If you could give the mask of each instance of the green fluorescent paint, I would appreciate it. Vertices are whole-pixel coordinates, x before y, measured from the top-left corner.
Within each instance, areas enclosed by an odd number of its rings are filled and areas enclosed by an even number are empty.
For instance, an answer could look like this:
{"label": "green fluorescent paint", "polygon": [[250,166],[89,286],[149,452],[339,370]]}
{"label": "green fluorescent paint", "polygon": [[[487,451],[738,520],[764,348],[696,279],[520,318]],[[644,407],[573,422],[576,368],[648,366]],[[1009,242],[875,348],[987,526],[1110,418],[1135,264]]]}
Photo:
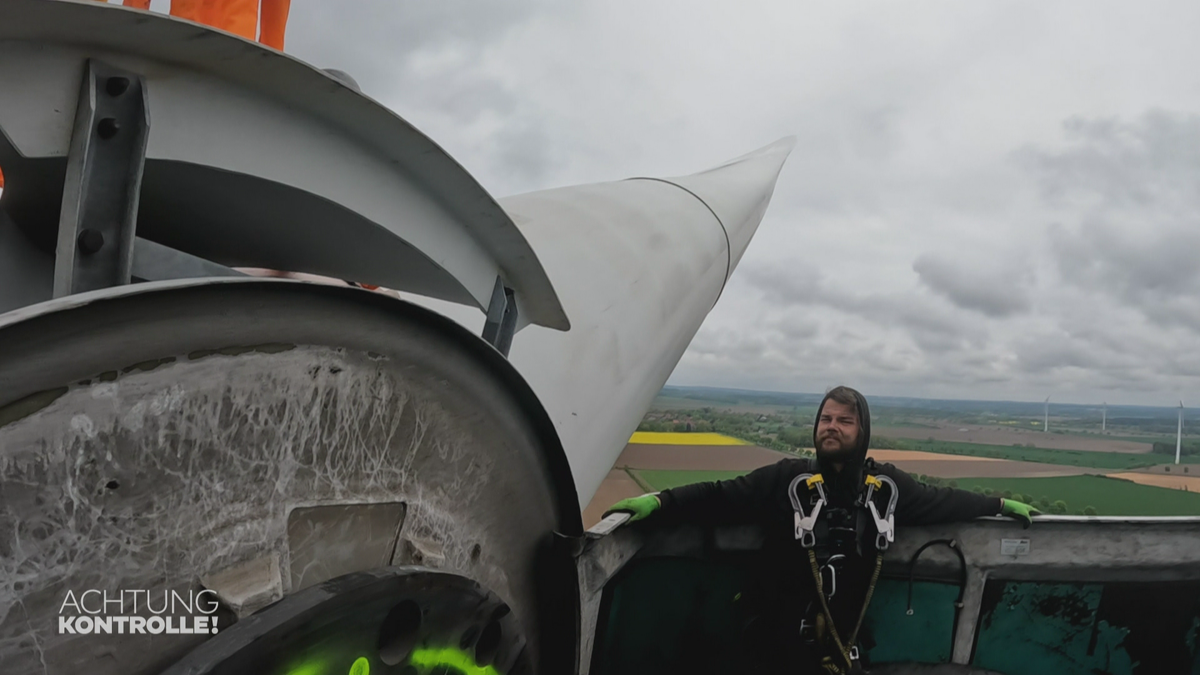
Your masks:
{"label": "green fluorescent paint", "polygon": [[310,660],[292,668],[286,671],[284,675],[324,675],[326,672],[326,665],[323,661]]}
{"label": "green fluorescent paint", "polygon": [[477,666],[470,655],[460,650],[452,648],[444,648],[442,649],[423,649],[415,650],[410,659],[411,663],[424,669],[428,669],[440,666],[448,666],[462,672],[465,675],[501,675],[493,666]]}
{"label": "green fluorescent paint", "polygon": [[370,669],[369,660],[364,657],[360,657],[354,661],[349,670],[349,675],[369,675]]}

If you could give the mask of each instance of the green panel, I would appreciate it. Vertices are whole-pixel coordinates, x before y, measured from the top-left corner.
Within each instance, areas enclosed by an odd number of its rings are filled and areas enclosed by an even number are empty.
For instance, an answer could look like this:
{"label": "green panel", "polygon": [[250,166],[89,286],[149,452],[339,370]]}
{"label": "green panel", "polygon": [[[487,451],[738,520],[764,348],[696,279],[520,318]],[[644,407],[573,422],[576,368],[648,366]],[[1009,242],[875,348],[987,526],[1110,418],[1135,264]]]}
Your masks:
{"label": "green panel", "polygon": [[916,582],[913,586],[913,615],[907,615],[907,580],[880,579],[864,623],[861,642],[872,664],[898,662],[947,663],[951,657],[955,614],[954,604],[960,591],[958,585],[930,582]]}
{"label": "green panel", "polygon": [[[973,666],[1008,675],[1150,675],[1200,673],[1200,581],[1129,582],[1094,584],[1015,582],[991,579],[985,586]],[[718,562],[679,558],[658,558],[636,562],[609,584],[597,644],[596,675],[629,675],[677,673],[696,675],[753,672],[763,659],[769,660],[778,638],[746,621],[764,616],[762,606],[744,607],[739,593],[749,581],[750,558],[728,558]],[[914,585],[913,616],[906,615],[907,580],[885,579],[879,582],[861,634],[861,645],[871,663],[946,663],[951,655],[957,590],[954,584],[921,582]]]}
{"label": "green panel", "polygon": [[713,673],[738,672],[741,661],[738,602],[742,576],[735,567],[706,561],[680,558],[647,559],[625,574],[612,586],[606,624],[601,637],[596,672],[600,675],[634,675],[670,672]]}
{"label": "green panel", "polygon": [[1103,673],[1107,675],[1133,675],[1135,666],[1122,646],[1129,629],[1111,626],[1107,621],[1096,619],[1104,587],[1099,584],[1063,584],[1007,583],[997,606],[985,616],[977,640],[974,665],[1004,673],[1020,673],[1024,675],[1067,675],[1075,673]]}
{"label": "green panel", "polygon": [[1006,673],[1054,673],[1064,675],[1156,675],[1164,673],[1200,673],[1197,661],[1197,634],[1200,629],[1200,581],[1116,582],[1101,584],[1077,584],[993,581],[985,586],[974,664]]}

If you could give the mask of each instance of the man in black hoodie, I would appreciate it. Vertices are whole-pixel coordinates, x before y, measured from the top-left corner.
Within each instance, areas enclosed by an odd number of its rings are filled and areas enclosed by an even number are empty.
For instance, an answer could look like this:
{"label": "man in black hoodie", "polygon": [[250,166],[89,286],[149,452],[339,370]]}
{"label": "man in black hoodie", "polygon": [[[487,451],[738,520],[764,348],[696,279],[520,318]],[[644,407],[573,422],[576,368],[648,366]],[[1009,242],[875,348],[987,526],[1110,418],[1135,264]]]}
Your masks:
{"label": "man in black hoodie", "polygon": [[864,396],[849,387],[836,387],[827,393],[819,407],[814,428],[815,459],[787,458],[732,480],[698,483],[618,502],[609,511],[630,511],[635,521],[650,517],[657,523],[735,524],[756,522],[764,527],[764,568],[759,575],[761,596],[784,599],[759,617],[759,635],[769,636],[763,647],[773,653],[772,665],[789,668],[790,672],[846,673],[858,671],[856,637],[883,553],[891,539],[892,526],[933,524],[967,520],[990,515],[1008,515],[1031,523],[1035,510],[1023,503],[956,489],[925,486],[891,464],[877,464],[867,457],[870,438],[870,412]]}

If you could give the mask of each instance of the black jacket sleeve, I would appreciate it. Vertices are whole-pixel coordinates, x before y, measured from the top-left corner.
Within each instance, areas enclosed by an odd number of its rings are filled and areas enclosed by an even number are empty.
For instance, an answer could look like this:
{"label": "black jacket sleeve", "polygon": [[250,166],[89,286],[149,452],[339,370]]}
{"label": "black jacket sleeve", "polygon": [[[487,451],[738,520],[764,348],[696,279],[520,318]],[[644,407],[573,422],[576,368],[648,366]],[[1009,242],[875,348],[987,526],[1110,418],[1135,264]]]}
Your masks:
{"label": "black jacket sleeve", "polygon": [[896,509],[895,518],[897,526],[936,524],[970,520],[978,517],[999,515],[1002,508],[1002,501],[997,497],[989,497],[969,491],[946,487],[938,488],[919,483],[908,474],[890,464],[876,464],[878,472],[892,478],[896,483],[899,495]]}
{"label": "black jacket sleeve", "polygon": [[790,473],[786,469],[786,463],[800,460],[787,459],[755,470],[746,475],[729,480],[696,483],[664,491],[658,494],[663,507],[654,515],[663,523],[731,524],[760,523],[770,518],[775,495],[784,493],[787,486],[782,484]]}

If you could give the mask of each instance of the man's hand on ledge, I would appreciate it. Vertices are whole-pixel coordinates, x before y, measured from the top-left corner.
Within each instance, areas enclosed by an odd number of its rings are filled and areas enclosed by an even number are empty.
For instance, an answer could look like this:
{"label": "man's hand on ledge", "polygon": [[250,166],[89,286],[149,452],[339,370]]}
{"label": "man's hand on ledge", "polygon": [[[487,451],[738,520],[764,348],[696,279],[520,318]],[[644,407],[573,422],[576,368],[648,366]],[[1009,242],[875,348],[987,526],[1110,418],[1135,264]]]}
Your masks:
{"label": "man's hand on ledge", "polygon": [[605,516],[613,512],[622,511],[631,513],[632,515],[629,522],[636,522],[646,518],[661,507],[661,503],[656,494],[647,494],[637,497],[624,499],[616,503],[606,511]]}
{"label": "man's hand on ledge", "polygon": [[1002,499],[1002,515],[1023,521],[1023,527],[1028,528],[1032,523],[1032,515],[1041,515],[1041,512],[1032,506],[1021,502],[1009,499]]}

